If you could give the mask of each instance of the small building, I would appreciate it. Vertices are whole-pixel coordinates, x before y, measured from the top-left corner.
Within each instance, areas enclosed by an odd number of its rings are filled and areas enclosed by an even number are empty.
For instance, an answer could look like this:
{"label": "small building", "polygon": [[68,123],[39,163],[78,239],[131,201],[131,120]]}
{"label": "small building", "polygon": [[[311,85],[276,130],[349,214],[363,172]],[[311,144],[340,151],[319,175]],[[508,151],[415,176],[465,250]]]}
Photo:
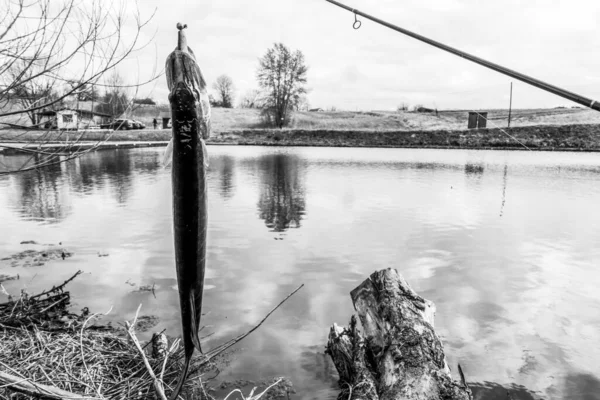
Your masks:
{"label": "small building", "polygon": [[486,112],[472,112],[472,111],[468,113],[468,129],[477,129],[486,128],[487,122],[487,117],[488,113]]}
{"label": "small building", "polygon": [[86,129],[99,127],[101,125],[105,125],[110,123],[113,119],[111,115],[83,109],[77,110],[79,118],[79,129]]}
{"label": "small building", "polygon": [[83,109],[76,110],[67,108],[59,110],[43,110],[37,114],[39,126],[46,129],[72,130],[96,128],[102,125],[110,123],[112,119],[111,115]]}
{"label": "small building", "polygon": [[38,125],[46,129],[73,130],[77,130],[78,126],[78,115],[76,110],[68,109],[56,110],[58,111],[50,110],[44,110],[38,113]]}
{"label": "small building", "polygon": [[167,111],[163,112],[162,111],[159,115],[159,124],[161,120],[162,122],[162,129],[169,129],[170,127],[171,113]]}

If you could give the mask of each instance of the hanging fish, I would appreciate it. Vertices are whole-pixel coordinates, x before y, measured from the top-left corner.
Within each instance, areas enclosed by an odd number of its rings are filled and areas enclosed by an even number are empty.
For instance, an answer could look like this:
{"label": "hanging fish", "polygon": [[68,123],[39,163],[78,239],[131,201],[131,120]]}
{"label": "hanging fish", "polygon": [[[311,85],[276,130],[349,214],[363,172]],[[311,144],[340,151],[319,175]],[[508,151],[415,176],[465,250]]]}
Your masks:
{"label": "hanging fish", "polygon": [[164,160],[166,164],[172,163],[172,178],[174,237],[176,264],[185,357],[184,369],[177,385],[170,398],[172,400],[177,398],[186,380],[191,358],[195,348],[202,352],[198,333],[201,317],[206,258],[207,212],[207,192],[206,171],[208,163],[205,141],[210,135],[210,108],[206,82],[196,61],[194,54],[187,44],[184,30],[187,26],[178,23],[178,46],[168,57],[166,63],[166,74],[171,112],[173,136],[167,148]]}

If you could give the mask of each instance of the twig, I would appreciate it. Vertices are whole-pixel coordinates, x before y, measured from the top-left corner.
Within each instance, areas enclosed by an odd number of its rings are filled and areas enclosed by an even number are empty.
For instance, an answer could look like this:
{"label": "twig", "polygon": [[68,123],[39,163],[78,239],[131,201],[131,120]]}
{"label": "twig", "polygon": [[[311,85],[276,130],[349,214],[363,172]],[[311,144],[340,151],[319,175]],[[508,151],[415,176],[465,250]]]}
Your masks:
{"label": "twig", "polygon": [[[164,392],[164,389],[162,381],[158,379],[154,373],[140,344],[135,334],[134,329],[136,321],[141,308],[141,303],[137,310],[133,323],[131,324],[127,321],[125,321],[127,328],[127,332],[141,356],[143,360],[145,366],[153,381],[156,392],[158,396],[161,400],[168,400]],[[164,366],[161,375],[161,377],[164,372]],[[166,366],[166,358],[164,363]]]}
{"label": "twig", "polygon": [[35,299],[44,295],[48,295],[50,293],[56,292],[62,290],[65,286],[79,275],[83,273],[84,272],[80,270],[75,273],[75,274],[60,285],[58,287],[54,287],[51,289],[43,292],[34,296],[31,296],[30,299],[31,300]]}
{"label": "twig", "polygon": [[[87,318],[82,325],[80,335],[80,342],[81,360],[87,372],[88,376],[91,376],[90,372],[85,361],[85,356],[83,344],[83,334],[86,324],[93,318],[102,314],[96,313]],[[97,394],[102,398],[103,397],[100,393],[99,389],[93,384],[93,380],[91,380],[92,385]],[[112,311],[112,306],[111,308],[103,315],[107,315]],[[72,279],[83,271],[79,271]]]}
{"label": "twig", "polygon": [[292,296],[302,288],[305,284],[301,284],[298,288],[291,293],[284,299],[275,307],[255,326],[251,329],[245,333],[231,340],[206,353],[205,358],[206,356],[205,362],[207,362],[229,348],[245,338],[251,333],[260,327],[274,311],[275,311]]}
{"label": "twig", "polygon": [[258,400],[269,390],[274,386],[275,386],[280,383],[283,379],[284,378],[279,378],[278,380],[269,386],[262,392],[254,397],[253,396],[254,392],[256,389],[256,387],[253,388],[247,398],[245,397],[240,389],[235,389],[228,394],[225,398],[224,400],[227,400],[232,394],[236,393],[240,393],[240,396],[241,394],[243,400]]}
{"label": "twig", "polygon": [[459,363],[458,366],[458,371],[461,379],[461,383],[462,383],[464,388],[467,389],[469,389],[469,387],[466,381],[465,376],[461,367]]}
{"label": "twig", "polygon": [[29,380],[13,376],[0,371],[0,383],[5,384],[0,387],[9,387],[11,390],[23,393],[35,397],[43,397],[43,398],[60,400],[75,399],[98,400],[94,397],[82,396],[54,387],[46,385],[29,382]]}
{"label": "twig", "polygon": [[163,364],[162,369],[160,375],[160,381],[164,383],[164,375],[167,364],[167,361],[170,354],[175,352],[177,349],[179,345],[180,341],[179,339],[176,339],[168,350],[163,361]]}
{"label": "twig", "polygon": [[61,298],[49,306],[45,308],[39,312],[41,314],[45,312],[53,307],[58,304],[66,300],[69,297],[61,297]]}

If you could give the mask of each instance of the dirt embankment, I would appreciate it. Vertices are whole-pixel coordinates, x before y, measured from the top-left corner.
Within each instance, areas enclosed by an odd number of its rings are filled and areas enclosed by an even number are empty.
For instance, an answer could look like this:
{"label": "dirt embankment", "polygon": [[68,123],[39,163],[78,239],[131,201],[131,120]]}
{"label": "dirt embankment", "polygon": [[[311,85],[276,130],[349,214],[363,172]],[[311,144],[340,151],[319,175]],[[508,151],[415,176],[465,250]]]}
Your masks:
{"label": "dirt embankment", "polygon": [[468,131],[460,130],[412,131],[351,131],[329,130],[245,130],[226,132],[214,135],[209,142],[215,144],[270,145],[295,146],[367,147],[464,148],[520,149],[529,148],[539,150],[575,150],[600,151],[600,125],[569,125],[565,126],[533,126],[513,128],[509,130],[493,129],[472,130]]}
{"label": "dirt embankment", "polygon": [[[352,147],[380,147],[502,149],[565,150],[592,151],[600,151],[600,124],[582,124],[580,125],[551,125],[525,126],[508,129],[454,130],[423,130],[401,131],[350,130],[258,129],[232,130],[213,133],[212,137],[208,140],[208,144],[235,145],[299,146]],[[171,130],[146,130],[136,131],[118,131],[112,132],[92,131],[84,133],[80,140],[91,141],[166,141],[171,139]],[[56,136],[51,138],[42,133],[31,132],[19,135],[19,141],[40,142],[65,142],[66,132],[56,132]],[[70,132],[70,142],[79,137],[82,133]],[[0,131],[0,142],[9,140]]]}

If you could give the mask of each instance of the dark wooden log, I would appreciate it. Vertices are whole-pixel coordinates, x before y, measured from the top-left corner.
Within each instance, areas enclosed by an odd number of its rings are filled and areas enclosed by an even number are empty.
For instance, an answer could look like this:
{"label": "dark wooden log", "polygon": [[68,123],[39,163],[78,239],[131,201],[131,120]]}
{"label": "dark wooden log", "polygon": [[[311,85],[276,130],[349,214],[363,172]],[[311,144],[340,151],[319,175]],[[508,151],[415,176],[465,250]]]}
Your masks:
{"label": "dark wooden log", "polygon": [[434,330],[435,304],[417,295],[395,268],[376,272],[350,293],[363,330],[358,329],[356,315],[352,316],[349,328],[333,325],[330,331],[327,349],[338,371],[341,392],[337,399],[353,400],[472,400],[472,394],[462,375],[460,382],[453,380],[446,362],[442,343]]}

